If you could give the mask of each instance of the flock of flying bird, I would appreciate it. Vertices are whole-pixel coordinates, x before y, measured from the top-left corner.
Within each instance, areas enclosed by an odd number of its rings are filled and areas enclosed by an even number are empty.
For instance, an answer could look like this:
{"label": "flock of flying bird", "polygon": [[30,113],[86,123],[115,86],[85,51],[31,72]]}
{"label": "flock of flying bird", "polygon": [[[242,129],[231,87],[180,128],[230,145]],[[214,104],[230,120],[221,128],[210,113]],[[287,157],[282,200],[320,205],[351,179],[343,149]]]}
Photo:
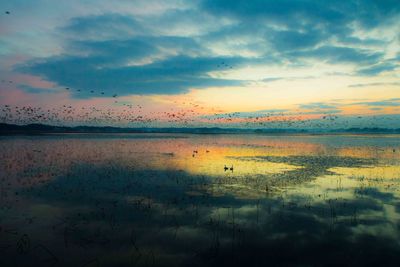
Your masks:
{"label": "flock of flying bird", "polygon": [[[205,115],[205,108],[195,101],[173,102],[174,107],[167,111],[151,111],[145,112],[142,105],[122,102],[118,102],[118,94],[114,93],[110,95],[114,100],[112,107],[106,108],[101,108],[94,106],[63,105],[59,107],[46,108],[42,107],[35,107],[34,105],[20,106],[5,105],[0,107],[0,122],[7,123],[28,124],[33,123],[56,124],[58,125],[72,122],[79,123],[84,123],[92,125],[125,124],[133,123],[142,126],[148,125],[152,123],[157,126],[157,123],[166,123],[189,126],[195,125],[218,126],[226,124],[250,127],[258,127],[262,126],[279,128],[292,127],[303,128],[311,126],[315,128],[340,127],[346,128],[351,126],[351,122],[343,117],[332,114],[322,114],[319,119],[312,118],[307,120],[300,111],[295,115],[290,115],[283,112],[275,112],[261,113],[257,115],[245,115],[241,112],[223,113],[223,110],[217,109],[211,109],[214,113],[210,115]],[[7,81],[3,79],[2,83],[13,84],[12,80]],[[105,91],[100,91],[99,95],[106,97]],[[90,90],[91,94],[99,93],[94,90]],[[65,87],[65,90],[70,91],[71,87]],[[81,92],[81,89],[76,89],[77,92]],[[358,115],[357,119],[363,118]],[[376,118],[372,117],[372,121]]]}
{"label": "flock of flying bird", "polygon": [[[85,107],[74,105],[65,105],[55,108],[34,107],[34,105],[20,106],[14,106],[8,105],[0,106],[0,122],[24,124],[34,123],[59,124],[75,122],[75,124],[82,123],[93,125],[122,124],[137,124],[141,126],[152,123],[156,126],[161,125],[157,123],[167,123],[173,126],[179,125],[190,126],[219,126],[223,125],[235,127],[260,127],[283,128],[292,127],[301,129],[306,127],[319,128],[323,129],[328,127],[333,128],[344,128],[351,127],[354,120],[350,121],[343,116],[321,112],[321,117],[307,119],[301,111],[293,115],[281,112],[260,113],[259,115],[245,115],[240,112],[226,113],[222,110],[212,109],[213,114],[207,115],[206,109],[193,101],[188,103],[174,101],[174,107],[167,111],[149,111],[145,112],[141,105],[135,105],[131,103],[119,103],[118,94],[90,89],[86,93],[90,93],[90,95],[102,97],[112,97],[114,102],[110,108],[101,108],[94,106],[89,106]],[[225,61],[222,61],[217,64],[217,68],[222,70],[227,69],[231,69],[234,67]],[[81,89],[74,89],[69,87],[65,87],[65,91],[72,91],[75,93],[85,93]],[[7,81],[3,79],[2,83],[13,84],[12,80]],[[11,11],[5,11],[5,15],[10,15]],[[363,117],[359,116],[356,118],[360,119]],[[374,121],[374,117],[370,117]]]}
{"label": "flock of flying bird", "polygon": [[[132,124],[140,126],[151,125],[158,126],[163,123],[173,126],[211,126],[254,127],[286,128],[291,127],[299,129],[310,127],[318,129],[333,128],[347,128],[352,126],[354,122],[354,117],[351,121],[344,116],[340,116],[322,111],[319,117],[306,118],[307,112],[303,112],[299,109],[296,113],[274,112],[255,112],[251,115],[240,112],[225,113],[220,109],[212,108],[207,110],[197,102],[193,101],[173,102],[174,107],[166,111],[144,111],[143,106],[139,104],[134,104],[122,101],[119,102],[119,97],[117,93],[107,93],[103,91],[90,90],[90,95],[102,97],[112,97],[114,102],[107,108],[102,108],[94,106],[84,106],[73,104],[50,108],[36,107],[34,105],[18,106],[5,105],[0,107],[0,122],[7,123],[27,124],[34,123],[57,124],[57,125],[74,122],[76,124],[81,123],[93,125],[99,125],[116,124],[120,125]],[[233,68],[223,61],[217,67]],[[82,90],[65,87],[66,91],[82,92]],[[6,80],[2,79],[2,84],[13,84],[12,80]],[[371,122],[377,121],[377,117],[371,116]],[[357,115],[356,119],[362,119],[363,117]]]}
{"label": "flock of flying bird", "polygon": [[[348,119],[344,116],[340,116],[328,114],[323,114],[318,118],[307,118],[300,113],[297,115],[290,115],[280,112],[261,113],[258,115],[246,115],[240,112],[228,113],[221,113],[215,112],[210,115],[206,115],[205,108],[194,102],[181,102],[179,107],[176,100],[173,107],[166,111],[155,111],[147,110],[140,104],[125,103],[121,102],[117,104],[113,103],[111,107],[88,106],[84,106],[77,104],[73,104],[51,107],[43,107],[32,105],[0,105],[0,123],[29,124],[36,123],[60,125],[71,124],[84,124],[96,126],[101,126],[113,124],[120,125],[145,126],[158,126],[162,125],[177,126],[188,126],[197,127],[201,126],[212,127],[218,126],[243,127],[254,128],[259,127],[276,128],[285,128],[304,129],[309,128],[322,129],[347,128],[352,126],[354,122],[354,118]],[[377,117],[370,117],[371,127],[375,121],[378,121]],[[361,116],[357,116],[356,119],[361,119]],[[385,120],[392,120],[389,117]]]}

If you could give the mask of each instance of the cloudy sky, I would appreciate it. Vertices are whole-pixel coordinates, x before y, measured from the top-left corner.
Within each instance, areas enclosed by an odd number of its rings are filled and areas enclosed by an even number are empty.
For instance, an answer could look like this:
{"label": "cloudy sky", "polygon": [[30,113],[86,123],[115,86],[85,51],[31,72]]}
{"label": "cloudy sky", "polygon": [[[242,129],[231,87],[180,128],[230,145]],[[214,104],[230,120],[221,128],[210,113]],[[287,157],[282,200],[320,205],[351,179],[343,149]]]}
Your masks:
{"label": "cloudy sky", "polygon": [[[14,0],[0,2],[0,109],[0,117],[3,121],[116,125],[131,125],[174,126],[178,125],[201,126],[284,127],[354,127],[363,126],[400,127],[400,4],[398,0],[357,0],[335,1],[287,0],[276,1],[268,0],[206,0],[202,1],[146,0],[132,1],[84,0]],[[29,107],[30,111],[20,111],[21,107]]]}

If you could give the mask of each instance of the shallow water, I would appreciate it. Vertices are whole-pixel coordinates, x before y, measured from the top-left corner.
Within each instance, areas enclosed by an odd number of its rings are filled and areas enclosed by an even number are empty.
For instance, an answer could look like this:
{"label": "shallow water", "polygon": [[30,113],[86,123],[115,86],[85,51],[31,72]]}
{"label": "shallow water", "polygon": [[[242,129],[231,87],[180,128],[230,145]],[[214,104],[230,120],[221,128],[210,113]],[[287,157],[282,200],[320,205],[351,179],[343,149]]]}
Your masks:
{"label": "shallow water", "polygon": [[397,266],[400,259],[400,186],[400,138],[396,135],[292,135],[286,136],[244,135],[126,134],[89,135],[85,134],[68,134],[63,135],[0,137],[0,266],[210,266],[214,265],[249,266],[319,266],[323,265],[360,266]]}

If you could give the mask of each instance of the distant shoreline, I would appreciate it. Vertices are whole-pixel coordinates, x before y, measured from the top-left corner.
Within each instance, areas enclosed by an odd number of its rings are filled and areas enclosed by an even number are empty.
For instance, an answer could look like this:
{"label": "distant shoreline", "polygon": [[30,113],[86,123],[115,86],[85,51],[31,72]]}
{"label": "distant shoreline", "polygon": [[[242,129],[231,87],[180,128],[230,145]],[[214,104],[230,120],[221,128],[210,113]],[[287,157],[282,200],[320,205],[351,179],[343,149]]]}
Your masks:
{"label": "distant shoreline", "polygon": [[328,135],[355,134],[359,135],[368,134],[400,134],[400,128],[395,129],[379,128],[360,128],[338,129],[262,129],[223,128],[215,127],[196,127],[189,128],[179,127],[157,128],[144,127],[132,128],[128,128],[105,126],[78,126],[74,127],[62,126],[57,126],[41,124],[33,124],[21,125],[0,123],[0,135],[31,135],[64,134],[112,134],[144,134],[149,133],[172,134],[248,134],[289,135]]}

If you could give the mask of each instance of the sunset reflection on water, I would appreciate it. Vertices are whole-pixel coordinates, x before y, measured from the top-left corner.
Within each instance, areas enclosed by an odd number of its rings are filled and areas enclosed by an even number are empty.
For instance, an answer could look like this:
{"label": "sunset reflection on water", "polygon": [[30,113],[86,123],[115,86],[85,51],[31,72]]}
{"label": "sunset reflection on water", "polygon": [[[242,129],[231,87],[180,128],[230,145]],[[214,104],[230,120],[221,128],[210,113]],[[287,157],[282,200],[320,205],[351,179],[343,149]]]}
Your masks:
{"label": "sunset reflection on water", "polygon": [[67,135],[0,137],[1,196],[0,224],[1,266],[32,266],[33,262],[45,266],[157,266],[218,265],[225,263],[232,265],[298,264],[309,265],[333,264],[340,265],[395,265],[400,254],[399,218],[400,141],[397,136],[339,135],[298,135],[278,136],[256,135],[109,134],[105,135]]}

